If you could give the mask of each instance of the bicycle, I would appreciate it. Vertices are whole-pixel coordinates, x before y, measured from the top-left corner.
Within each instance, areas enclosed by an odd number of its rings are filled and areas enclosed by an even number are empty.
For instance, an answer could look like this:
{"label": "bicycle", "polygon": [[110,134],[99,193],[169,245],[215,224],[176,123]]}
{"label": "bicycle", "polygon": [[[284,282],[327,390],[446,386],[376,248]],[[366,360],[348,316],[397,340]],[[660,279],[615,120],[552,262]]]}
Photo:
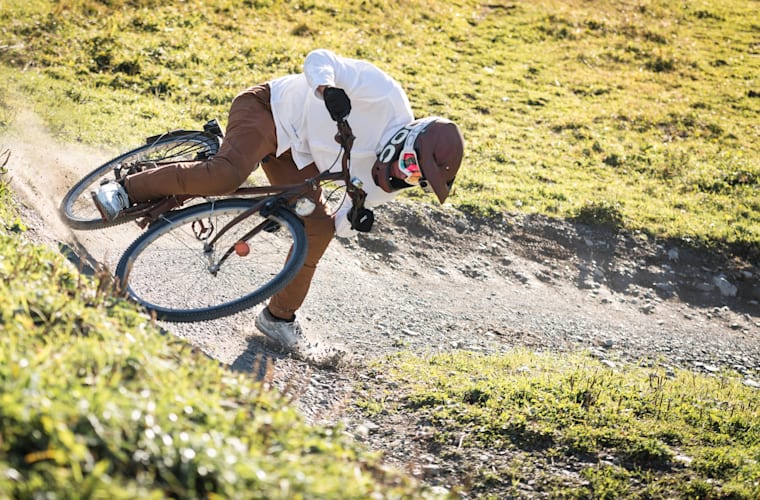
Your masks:
{"label": "bicycle", "polygon": [[[342,183],[356,208],[352,213],[354,226],[367,213],[363,206],[365,195],[359,181],[350,177],[350,153],[354,137],[347,121],[338,122],[336,140],[340,143],[342,154],[341,172],[325,171],[300,183],[285,185],[245,186],[226,196],[174,196],[132,206],[110,221],[103,220],[92,202],[91,191],[104,182],[168,163],[209,159],[216,154],[224,136],[215,119],[205,123],[202,131],[177,130],[147,138],[144,144],[105,163],[78,181],[63,198],[60,207],[61,218],[72,228],[83,230],[100,229],[134,221],[145,231],[130,244],[119,260],[115,273],[118,288],[160,320],[175,322],[190,322],[212,320],[237,313],[259,304],[279,291],[292,280],[303,265],[308,247],[302,217],[309,215],[317,205],[306,194],[330,183]],[[156,269],[162,269],[162,281],[156,282]]]}

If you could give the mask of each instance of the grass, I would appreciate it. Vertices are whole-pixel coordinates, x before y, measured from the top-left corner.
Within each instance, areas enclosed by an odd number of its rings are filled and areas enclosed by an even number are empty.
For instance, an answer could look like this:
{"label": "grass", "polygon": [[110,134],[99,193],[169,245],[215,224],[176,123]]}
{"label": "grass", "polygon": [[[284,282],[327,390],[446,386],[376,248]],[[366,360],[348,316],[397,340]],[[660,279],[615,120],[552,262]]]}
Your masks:
{"label": "grass", "polygon": [[[645,368],[622,364],[611,368],[585,355],[561,356],[520,351],[507,355],[492,356],[461,352],[431,355],[423,358],[406,354],[378,362],[375,383],[366,388],[359,404],[372,418],[401,413],[411,426],[431,428],[424,444],[440,453],[459,455],[465,464],[470,450],[490,454],[489,466],[479,470],[467,470],[473,491],[486,495],[517,496],[530,477],[540,492],[556,498],[722,498],[752,499],[760,496],[760,397],[756,388],[743,385],[734,373],[708,376],[656,366]],[[557,474],[557,468],[573,470],[576,474]]]}
{"label": "grass", "polygon": [[[13,214],[11,207],[12,194],[7,183],[3,182],[0,182],[0,220],[7,221],[11,219]],[[7,165],[10,160],[11,151],[0,144],[0,180],[7,172]]]}
{"label": "grass", "polygon": [[183,341],[164,334],[130,304],[113,297],[104,276],[92,280],[73,270],[59,253],[27,242],[9,204],[9,191],[0,189],[3,224],[0,228],[0,390],[0,498],[393,498],[434,497],[404,476],[382,466],[379,456],[362,449],[336,427],[308,426],[285,394],[271,390],[241,372],[232,372]]}
{"label": "grass", "polygon": [[558,217],[583,217],[589,209],[599,215],[614,206],[612,216],[620,227],[685,241],[755,259],[760,245],[759,164],[760,61],[755,1],[738,0],[675,4],[663,0],[586,2],[579,0],[496,3],[373,0],[368,2],[252,0],[237,4],[224,0],[167,4],[149,0],[9,1],[0,18],[4,28],[0,48],[3,87],[19,91],[64,139],[124,147],[159,129],[197,126],[209,117],[224,118],[233,95],[252,84],[299,70],[305,53],[316,47],[329,47],[340,53],[373,61],[405,85],[417,115],[438,114],[453,118],[463,126],[467,143],[466,165],[451,203],[462,209],[486,214],[507,211],[536,212]]}
{"label": "grass", "polygon": [[[159,130],[195,127],[212,116],[225,120],[230,99],[248,85],[300,70],[303,58],[312,48],[327,47],[345,55],[371,60],[404,84],[417,115],[441,114],[461,123],[467,142],[466,164],[450,202],[460,209],[486,214],[516,211],[576,219],[681,240],[755,261],[760,255],[760,124],[757,1],[747,0],[668,2],[664,0],[545,0],[508,2],[370,0],[362,2],[272,0],[159,2],[152,0],[4,0],[0,18],[0,131],[15,126],[17,109],[30,106],[61,139],[122,149]],[[181,341],[162,335],[149,321],[109,294],[101,280],[90,281],[68,268],[60,256],[25,241],[23,223],[8,205],[9,189],[0,182],[0,322],[4,326],[0,354],[0,491],[11,497],[38,497],[42,489],[63,496],[163,497],[422,497],[430,493],[380,465],[380,459],[347,440],[338,429],[307,426],[283,397],[219,366]],[[551,496],[573,498],[757,498],[759,478],[758,392],[742,385],[728,372],[715,377],[620,365],[613,370],[583,356],[553,356],[520,352],[495,358],[459,353],[418,358],[407,355],[380,362],[383,375],[358,404],[374,418],[393,411],[434,429],[427,444],[457,455],[468,468],[467,453],[491,450],[508,457],[460,479],[478,495],[519,494],[529,479]],[[555,475],[554,463],[573,470],[574,476]]]}

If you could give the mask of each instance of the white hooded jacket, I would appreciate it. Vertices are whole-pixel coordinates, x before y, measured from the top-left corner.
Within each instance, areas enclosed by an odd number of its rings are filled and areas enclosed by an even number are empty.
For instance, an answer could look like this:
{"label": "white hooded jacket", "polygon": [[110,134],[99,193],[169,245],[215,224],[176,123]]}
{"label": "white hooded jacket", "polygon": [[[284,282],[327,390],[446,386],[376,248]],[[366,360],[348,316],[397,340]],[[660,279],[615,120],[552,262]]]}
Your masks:
{"label": "white hooded jacket", "polygon": [[[320,171],[341,171],[340,145],[335,141],[337,129],[326,108],[323,100],[316,88],[323,85],[342,88],[350,98],[352,109],[347,119],[355,137],[351,155],[351,174],[363,181],[363,189],[367,193],[366,206],[370,208],[394,198],[398,193],[386,193],[373,182],[371,172],[377,155],[395,132],[414,119],[408,98],[398,82],[369,62],[341,57],[328,50],[320,49],[309,53],[304,62],[304,73],[270,80],[271,102],[278,143],[277,157],[290,148],[294,161],[299,169],[313,162]],[[339,235],[345,234],[343,219],[350,206],[343,206],[336,216],[336,227]]]}

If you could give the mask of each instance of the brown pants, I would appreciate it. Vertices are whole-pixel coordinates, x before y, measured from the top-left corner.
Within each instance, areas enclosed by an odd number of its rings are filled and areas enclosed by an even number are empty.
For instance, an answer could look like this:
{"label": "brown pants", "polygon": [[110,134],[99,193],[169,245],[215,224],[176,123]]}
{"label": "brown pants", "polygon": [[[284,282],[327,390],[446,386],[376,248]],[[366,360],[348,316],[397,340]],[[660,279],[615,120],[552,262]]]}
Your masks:
{"label": "brown pants", "polygon": [[[232,102],[225,137],[217,155],[207,161],[178,163],[143,172],[127,177],[125,187],[131,200],[135,202],[157,199],[175,194],[220,195],[231,193],[241,185],[260,162],[270,184],[287,184],[300,182],[318,174],[318,168],[312,163],[299,171],[288,150],[278,158],[274,157],[277,147],[275,127],[270,104],[270,90],[267,84],[252,87],[238,95]],[[271,298],[268,307],[273,315],[286,319],[292,318],[302,304],[307,294],[317,265],[333,237],[335,225],[327,212],[321,196],[321,190],[313,192],[312,196],[317,203],[317,210],[304,220],[308,244],[308,250],[304,266],[291,283]]]}

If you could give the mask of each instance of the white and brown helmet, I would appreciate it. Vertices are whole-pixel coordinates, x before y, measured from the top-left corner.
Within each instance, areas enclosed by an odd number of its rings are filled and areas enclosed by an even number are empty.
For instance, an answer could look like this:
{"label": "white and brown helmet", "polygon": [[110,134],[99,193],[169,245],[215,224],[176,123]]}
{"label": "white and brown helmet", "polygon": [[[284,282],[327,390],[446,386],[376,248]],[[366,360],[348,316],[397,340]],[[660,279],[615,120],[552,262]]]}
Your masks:
{"label": "white and brown helmet", "polygon": [[396,132],[380,152],[372,170],[374,182],[386,192],[392,192],[396,190],[418,185],[433,191],[441,203],[447,199],[463,158],[464,142],[460,128],[452,121],[439,117],[426,117],[409,123]]}

